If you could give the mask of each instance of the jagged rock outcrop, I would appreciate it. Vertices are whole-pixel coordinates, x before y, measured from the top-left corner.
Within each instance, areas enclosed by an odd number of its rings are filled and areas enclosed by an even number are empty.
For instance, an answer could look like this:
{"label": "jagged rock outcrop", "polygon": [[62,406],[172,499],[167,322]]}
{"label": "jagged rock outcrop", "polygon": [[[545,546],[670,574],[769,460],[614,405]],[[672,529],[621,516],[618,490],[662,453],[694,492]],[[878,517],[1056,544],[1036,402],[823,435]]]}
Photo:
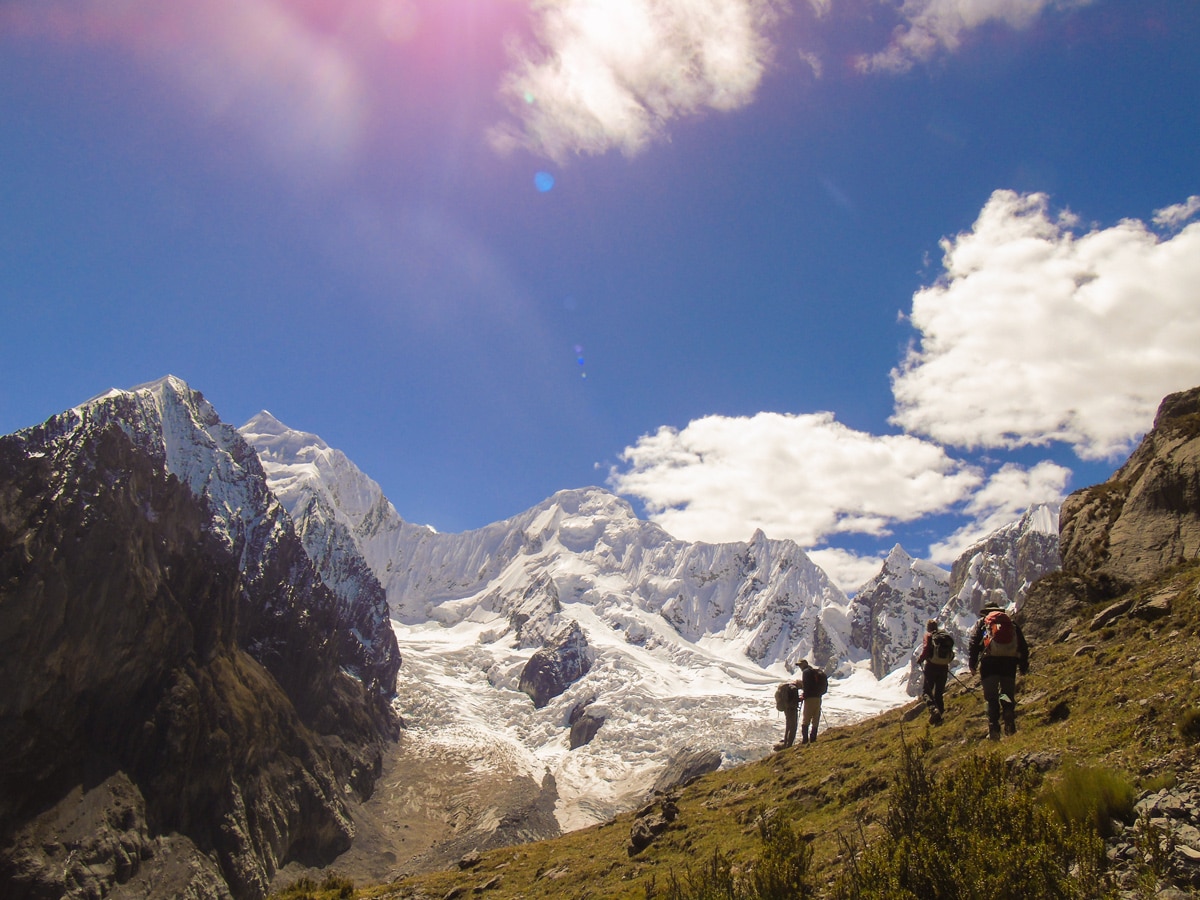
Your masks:
{"label": "jagged rock outcrop", "polygon": [[[103,896],[119,885],[153,884],[161,896],[261,898],[274,871],[288,859],[325,862],[347,847],[353,833],[345,797],[369,795],[379,771],[382,743],[397,727],[388,702],[400,657],[394,644],[368,648],[348,625],[345,608],[317,576],[287,517],[271,495],[255,454],[200,396],[174,378],[130,392],[114,392],[18,434],[0,438],[0,878],[6,897]],[[93,831],[89,841],[46,840],[66,822]]]}
{"label": "jagged rock outcrop", "polygon": [[592,713],[588,708],[595,698],[591,698],[588,702],[575,705],[570,712],[568,720],[569,729],[569,747],[573,750],[586,745],[595,737],[607,719],[603,716]]}
{"label": "jagged rock outcrop", "polygon": [[701,776],[718,770],[723,762],[722,752],[715,749],[688,749],[684,748],[674,755],[666,768],[658,777],[652,787],[652,793],[663,793],[684,785]]}
{"label": "jagged rock outcrop", "polygon": [[869,655],[872,673],[879,679],[893,670],[909,656],[914,645],[920,644],[927,620],[937,615],[949,599],[949,573],[933,564],[914,559],[897,544],[887,557],[879,574],[859,590],[850,604],[851,645]]}
{"label": "jagged rock outcrop", "polygon": [[563,693],[567,688],[590,670],[594,658],[585,635],[577,622],[571,620],[540,649],[533,654],[521,673],[518,688],[532,698],[535,708],[542,708],[553,698]]}
{"label": "jagged rock outcrop", "polygon": [[629,856],[633,857],[651,845],[679,816],[678,796],[671,793],[657,796],[656,800],[641,809],[636,813],[626,850]]}
{"label": "jagged rock outcrop", "polygon": [[1130,457],[1105,483],[1074,492],[1062,503],[1061,548],[1064,571],[1094,580],[1105,594],[1114,595],[1130,585],[1152,578],[1178,562],[1200,557],[1200,387],[1167,396],[1159,406],[1153,427]]}
{"label": "jagged rock outcrop", "polygon": [[1040,578],[1061,568],[1058,532],[1060,516],[1056,504],[1037,504],[1027,510],[1017,522],[1001,528],[963,552],[952,565],[950,580],[951,601],[941,615],[944,622],[956,621],[963,629],[973,626],[983,605],[990,603],[1020,609],[1031,586]]}

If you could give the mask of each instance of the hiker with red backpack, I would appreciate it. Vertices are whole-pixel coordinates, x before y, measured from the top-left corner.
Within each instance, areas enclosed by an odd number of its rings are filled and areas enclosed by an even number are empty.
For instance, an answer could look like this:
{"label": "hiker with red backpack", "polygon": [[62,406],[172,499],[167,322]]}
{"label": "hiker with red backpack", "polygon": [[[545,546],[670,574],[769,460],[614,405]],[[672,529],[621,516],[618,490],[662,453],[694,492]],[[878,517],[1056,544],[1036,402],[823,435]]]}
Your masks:
{"label": "hiker with red backpack", "polygon": [[918,665],[924,664],[923,673],[922,696],[929,710],[931,725],[938,725],[942,724],[944,713],[944,695],[950,666],[954,657],[954,637],[939,627],[936,619],[928,620],[921,651],[916,661]]}
{"label": "hiker with red backpack", "polygon": [[1028,646],[1021,630],[1004,609],[994,603],[987,603],[980,609],[980,618],[971,632],[969,643],[969,666],[972,676],[978,670],[987,707],[990,740],[1000,740],[1002,719],[1005,733],[1011,735],[1016,731],[1015,708],[1017,670],[1023,675],[1027,674],[1029,661]]}

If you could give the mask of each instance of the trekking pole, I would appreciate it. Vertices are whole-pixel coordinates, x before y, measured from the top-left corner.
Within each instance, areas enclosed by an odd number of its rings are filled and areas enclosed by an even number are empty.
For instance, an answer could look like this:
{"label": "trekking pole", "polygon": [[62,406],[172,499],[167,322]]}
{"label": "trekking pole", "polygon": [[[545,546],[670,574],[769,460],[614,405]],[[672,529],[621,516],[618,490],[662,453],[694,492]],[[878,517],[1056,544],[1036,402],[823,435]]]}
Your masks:
{"label": "trekking pole", "polygon": [[961,679],[954,673],[950,671],[949,675],[963,687],[970,691],[976,690],[976,686],[968,684]]}

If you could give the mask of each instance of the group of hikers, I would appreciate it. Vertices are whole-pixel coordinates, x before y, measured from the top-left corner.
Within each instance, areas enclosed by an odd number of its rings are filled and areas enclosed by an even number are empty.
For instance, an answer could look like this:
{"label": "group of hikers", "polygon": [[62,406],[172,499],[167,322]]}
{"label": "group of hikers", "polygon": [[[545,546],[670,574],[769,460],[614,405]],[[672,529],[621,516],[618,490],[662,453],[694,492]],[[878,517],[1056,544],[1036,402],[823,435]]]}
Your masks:
{"label": "group of hikers", "polygon": [[798,722],[801,728],[801,744],[808,744],[816,741],[821,710],[822,698],[828,687],[828,678],[824,671],[814,667],[805,659],[799,660],[800,677],[794,681],[781,683],[776,691],[776,707],[785,714],[785,734],[783,740],[774,746],[777,751],[793,746],[796,736]]}
{"label": "group of hikers", "polygon": [[[988,738],[999,741],[1002,734],[1013,735],[1016,731],[1016,675],[1027,675],[1029,663],[1028,645],[1020,627],[1002,607],[988,602],[982,607],[968,640],[968,667],[972,677],[978,672],[987,709]],[[827,688],[827,676],[802,658],[799,662],[800,678],[780,684],[776,691],[776,707],[785,713],[785,732],[783,740],[775,745],[775,751],[791,747],[795,741],[798,718],[801,725],[801,744],[816,741],[822,696]],[[922,697],[933,725],[941,725],[945,712],[944,695],[955,653],[955,638],[934,619],[929,619],[916,663],[922,666]]]}

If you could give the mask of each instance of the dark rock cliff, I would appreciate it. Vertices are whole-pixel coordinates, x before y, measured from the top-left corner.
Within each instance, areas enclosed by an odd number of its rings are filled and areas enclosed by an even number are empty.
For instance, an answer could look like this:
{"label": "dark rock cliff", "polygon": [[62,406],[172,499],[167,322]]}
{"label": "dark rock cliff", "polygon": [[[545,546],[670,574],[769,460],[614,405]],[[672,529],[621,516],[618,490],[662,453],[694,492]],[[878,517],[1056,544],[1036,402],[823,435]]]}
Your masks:
{"label": "dark rock cliff", "polygon": [[[353,832],[344,797],[369,795],[380,767],[382,742],[396,734],[388,699],[399,655],[367,661],[340,624],[338,601],[321,583],[285,517],[261,544],[227,543],[214,536],[209,505],[133,438],[130,427],[115,417],[78,429],[66,415],[41,427],[0,439],[0,884],[4,897],[104,896],[120,885],[153,884],[155,896],[262,897],[276,868],[293,857],[318,865],[347,848]],[[64,839],[74,821],[82,836]]]}
{"label": "dark rock cliff", "polygon": [[542,708],[553,698],[563,693],[567,688],[590,670],[594,658],[585,636],[577,621],[571,620],[559,629],[544,646],[534,653],[522,671],[519,681],[519,689],[531,697],[536,708]]}
{"label": "dark rock cliff", "polygon": [[1176,563],[1200,557],[1200,387],[1167,396],[1160,405],[1152,428],[1128,460],[1107,482],[1072,493],[1062,505],[1060,540],[1064,572],[1090,578],[1104,594],[1116,594],[1132,584],[1154,577]]}

